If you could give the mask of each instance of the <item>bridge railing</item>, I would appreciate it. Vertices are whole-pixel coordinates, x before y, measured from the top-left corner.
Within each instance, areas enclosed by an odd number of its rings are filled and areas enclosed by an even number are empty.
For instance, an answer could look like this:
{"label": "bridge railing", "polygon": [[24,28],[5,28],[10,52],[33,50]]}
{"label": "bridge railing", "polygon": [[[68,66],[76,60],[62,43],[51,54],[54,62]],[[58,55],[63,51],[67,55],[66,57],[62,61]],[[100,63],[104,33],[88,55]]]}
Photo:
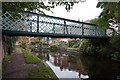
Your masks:
{"label": "bridge railing", "polygon": [[[25,11],[27,12],[19,12],[17,13],[22,15],[22,17],[18,17],[17,19],[14,19],[8,12],[3,15],[4,16],[3,21],[3,30],[20,31],[32,32],[39,33],[43,33],[52,34],[57,36],[57,34],[66,35],[66,36],[69,35],[76,36],[76,35],[78,36],[87,37],[91,36],[89,37],[105,37],[106,35],[106,30],[103,30],[98,27],[98,25],[87,23],[71,20],[57,17],[45,15],[38,14],[38,13],[29,12]],[[24,13],[24,17],[23,15]]]}

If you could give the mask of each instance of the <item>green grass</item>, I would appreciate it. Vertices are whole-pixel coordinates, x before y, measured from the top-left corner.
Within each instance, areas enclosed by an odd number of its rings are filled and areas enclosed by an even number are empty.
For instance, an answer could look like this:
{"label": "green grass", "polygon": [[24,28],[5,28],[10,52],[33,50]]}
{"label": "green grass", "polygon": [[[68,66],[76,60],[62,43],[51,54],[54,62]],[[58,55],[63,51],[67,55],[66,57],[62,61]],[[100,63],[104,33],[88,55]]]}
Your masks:
{"label": "green grass", "polygon": [[22,49],[22,52],[24,56],[25,60],[26,63],[29,64],[37,64],[41,62],[41,59],[40,59],[36,56],[32,54],[32,53],[25,49]]}
{"label": "green grass", "polygon": [[3,65],[6,65],[10,59],[10,56],[6,54],[5,53],[3,61]]}
{"label": "green grass", "polygon": [[9,60],[10,60],[10,55],[5,54],[4,57],[3,61],[2,64],[3,62],[2,67],[2,73],[4,76],[5,72],[5,69],[7,65]]}
{"label": "green grass", "polygon": [[29,77],[27,77],[31,80],[34,78],[42,78],[42,80],[53,80],[57,78],[53,71],[52,72],[51,68],[43,64],[43,61],[42,63],[41,59],[34,55],[32,53],[25,49],[22,49],[22,52],[24,56],[25,60],[26,63],[31,64],[38,64],[39,62],[39,65],[38,66],[31,69],[29,73]]}
{"label": "green grass", "polygon": [[44,78],[48,80],[49,78],[49,80],[53,80],[53,79],[57,78],[53,71],[47,66],[43,65],[42,66],[36,67],[31,70],[29,74],[29,78]]}

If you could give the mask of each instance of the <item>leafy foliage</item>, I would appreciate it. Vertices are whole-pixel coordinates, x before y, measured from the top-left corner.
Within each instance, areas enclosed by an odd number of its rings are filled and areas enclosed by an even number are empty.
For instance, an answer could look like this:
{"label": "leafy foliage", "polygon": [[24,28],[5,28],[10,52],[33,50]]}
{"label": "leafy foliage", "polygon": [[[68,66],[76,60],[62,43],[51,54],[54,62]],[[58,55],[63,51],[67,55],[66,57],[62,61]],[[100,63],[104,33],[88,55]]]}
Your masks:
{"label": "leafy foliage", "polygon": [[[99,24],[100,27],[104,28],[108,28],[112,30],[114,31],[112,32],[115,32],[114,25],[114,24],[118,24],[120,21],[120,2],[98,2],[97,6],[95,7],[100,8],[104,9],[103,10],[100,15],[98,20]],[[118,27],[117,25],[116,27]]]}
{"label": "leafy foliage", "polygon": [[79,47],[80,53],[85,54],[91,55],[95,55],[97,49],[91,44],[90,40],[84,39],[82,39],[81,38]]}
{"label": "leafy foliage", "polygon": [[28,45],[24,42],[25,43],[21,43],[20,47],[24,48],[24,50],[27,46]]}
{"label": "leafy foliage", "polygon": [[42,2],[4,2],[2,3],[3,13],[7,11],[13,12],[18,11],[26,11],[24,10],[29,11],[37,11],[42,14],[43,14],[45,13],[41,10],[44,9],[49,11],[51,7],[52,9],[52,6],[47,6]]}
{"label": "leafy foliage", "polygon": [[[80,53],[87,55],[94,55],[98,56],[96,55],[100,56],[113,59],[119,61],[120,61],[120,47],[119,49],[120,43],[120,35],[115,35],[117,36],[114,36],[110,38],[110,42],[104,43],[106,42],[102,42],[98,40],[97,42],[97,40],[93,42],[90,40],[86,39],[82,39],[80,42],[80,46],[79,47]],[[100,42],[100,45],[93,45],[95,44],[99,44]]]}
{"label": "leafy foliage", "polygon": [[10,55],[5,54],[2,64],[2,75],[6,74],[5,73],[5,70],[8,63],[10,59]]}
{"label": "leafy foliage", "polygon": [[68,2],[70,1],[66,2],[68,1],[64,2],[65,1],[61,2],[63,1],[57,1],[51,2],[53,1],[48,2],[47,6],[44,2],[40,1],[41,2],[3,2],[2,5],[3,14],[4,13],[7,11],[11,12],[16,15],[15,12],[18,11],[34,11],[32,12],[36,11],[34,12],[39,11],[37,12],[41,14],[45,14],[44,11],[44,10],[51,11],[51,8],[53,8],[57,6],[65,6],[65,8],[67,11],[71,11],[69,10],[72,9],[74,4],[76,3],[80,3],[78,2]]}
{"label": "leafy foliage", "polygon": [[10,59],[10,56],[6,54],[5,55],[3,61],[3,66],[7,66],[6,65]]}
{"label": "leafy foliage", "polygon": [[78,47],[79,45],[79,41],[75,40],[70,40],[72,41],[68,41],[68,47]]}
{"label": "leafy foliage", "polygon": [[113,49],[116,49],[114,50],[120,52],[120,46],[119,48],[120,44],[120,34],[112,37],[111,36],[110,42],[111,44]]}
{"label": "leafy foliage", "polygon": [[99,24],[99,18],[95,18],[95,19],[90,20],[90,23],[95,24]]}
{"label": "leafy foliage", "polygon": [[111,55],[113,60],[116,60],[120,62],[120,52],[115,52],[115,53]]}
{"label": "leafy foliage", "polygon": [[120,46],[119,48],[120,44],[120,33],[119,35],[113,36],[110,40],[111,46],[113,50],[113,52],[111,56],[112,56],[112,59],[120,61]]}
{"label": "leafy foliage", "polygon": [[59,44],[58,43],[54,43],[49,46],[51,48],[58,48],[59,46]]}
{"label": "leafy foliage", "polygon": [[52,1],[47,3],[52,4],[53,7],[58,6],[65,6],[65,8],[67,11],[71,11],[69,10],[72,9],[74,4],[79,3],[79,1],[73,1],[75,2],[71,1],[66,2],[68,1],[56,1],[52,2]]}

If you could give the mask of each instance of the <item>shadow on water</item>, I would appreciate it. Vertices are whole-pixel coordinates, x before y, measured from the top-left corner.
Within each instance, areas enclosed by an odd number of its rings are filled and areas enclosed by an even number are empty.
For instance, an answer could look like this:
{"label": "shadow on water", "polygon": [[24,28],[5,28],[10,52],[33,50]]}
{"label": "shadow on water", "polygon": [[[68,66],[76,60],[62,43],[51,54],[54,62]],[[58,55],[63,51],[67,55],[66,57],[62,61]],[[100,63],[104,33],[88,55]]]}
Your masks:
{"label": "shadow on water", "polygon": [[89,75],[91,80],[99,80],[97,79],[104,80],[120,80],[120,63],[111,61],[111,60],[103,58],[98,57],[94,58],[96,57],[86,56],[80,56],[80,58],[82,62],[82,63],[87,71],[87,72]]}
{"label": "shadow on water", "polygon": [[95,80],[120,80],[120,63],[114,62],[108,59],[97,57],[85,56],[77,54],[73,54],[63,51],[56,51],[52,52],[49,50],[44,50],[43,49],[42,54],[44,57],[44,59],[46,62],[51,68],[55,73],[56,74],[58,78],[80,78],[79,80],[81,80],[81,78],[86,79]]}

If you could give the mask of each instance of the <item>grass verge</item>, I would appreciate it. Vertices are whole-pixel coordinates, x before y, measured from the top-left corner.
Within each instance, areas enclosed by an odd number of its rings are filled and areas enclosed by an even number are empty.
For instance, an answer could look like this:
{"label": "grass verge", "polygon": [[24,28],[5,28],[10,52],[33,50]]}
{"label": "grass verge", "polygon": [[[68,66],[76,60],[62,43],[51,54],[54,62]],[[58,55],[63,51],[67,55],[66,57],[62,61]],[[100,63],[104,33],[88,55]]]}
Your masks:
{"label": "grass verge", "polygon": [[10,60],[10,55],[6,54],[5,53],[4,58],[2,64],[2,72],[3,76],[5,73],[5,69],[7,65],[9,60]]}
{"label": "grass verge", "polygon": [[25,60],[26,63],[31,64],[38,64],[39,62],[39,65],[38,66],[33,68],[30,70],[28,78],[31,80],[37,78],[35,79],[40,78],[43,80],[55,80],[58,78],[56,76],[49,66],[44,65],[44,64],[41,60],[41,59],[34,55],[32,53],[25,49],[22,49],[22,52],[24,56]]}
{"label": "grass verge", "polygon": [[3,62],[3,64],[5,67],[10,59],[10,55],[5,54],[4,57]]}
{"label": "grass verge", "polygon": [[53,71],[47,66],[43,65],[42,66],[36,67],[31,70],[29,74],[29,78],[44,78],[48,80],[53,80],[57,78]]}
{"label": "grass verge", "polygon": [[41,62],[41,60],[36,56],[32,54],[32,53],[25,49],[22,49],[22,52],[24,56],[25,60],[26,63],[29,64],[37,64]]}

